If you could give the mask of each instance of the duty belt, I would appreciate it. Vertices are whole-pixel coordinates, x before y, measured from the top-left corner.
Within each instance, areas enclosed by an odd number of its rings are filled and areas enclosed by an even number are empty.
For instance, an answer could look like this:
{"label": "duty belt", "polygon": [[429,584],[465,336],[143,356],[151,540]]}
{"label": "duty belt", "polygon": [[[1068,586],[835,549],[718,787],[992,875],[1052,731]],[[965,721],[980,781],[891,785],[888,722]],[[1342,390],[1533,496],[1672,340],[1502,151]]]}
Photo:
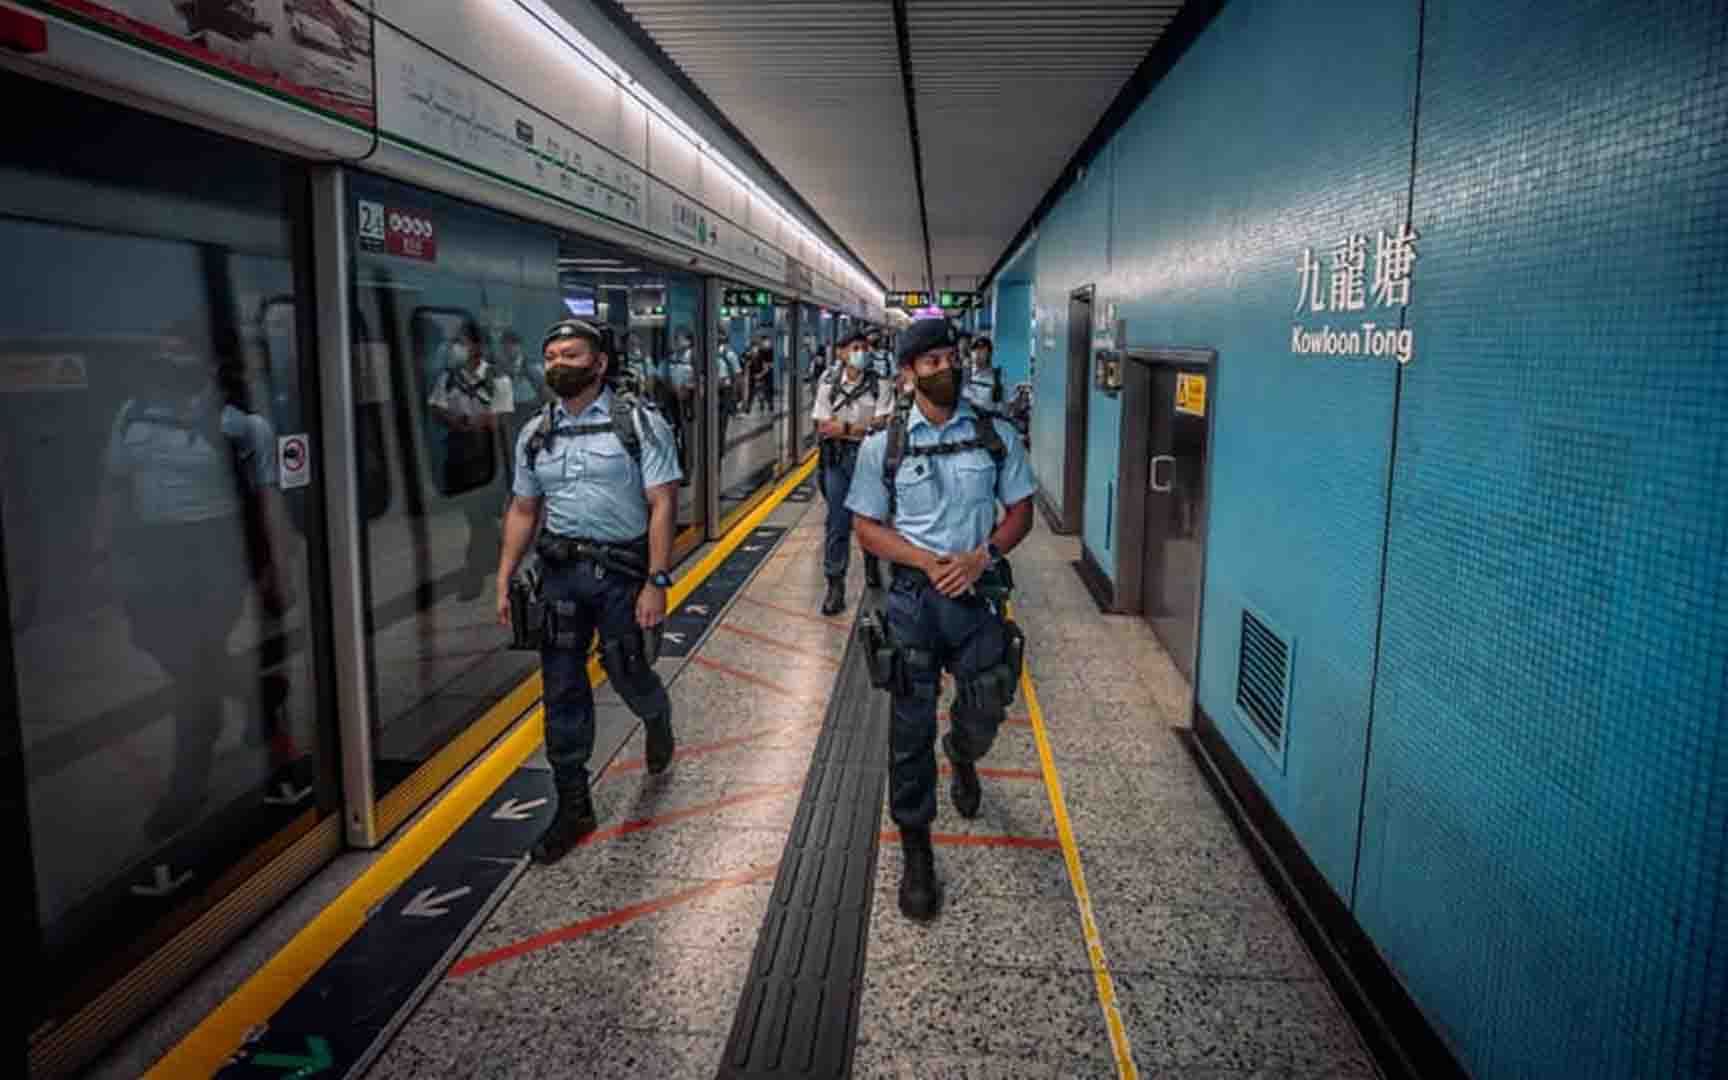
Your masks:
{"label": "duty belt", "polygon": [[[993,568],[987,569],[973,585],[972,594],[978,598],[994,604],[1008,598],[1013,590],[1012,568],[1004,558]],[[934,587],[930,577],[923,570],[895,563],[892,568],[893,580],[897,583],[904,581],[916,587]]]}
{"label": "duty belt", "polygon": [[543,533],[537,545],[537,552],[546,563],[557,565],[580,561],[586,561],[623,576],[643,580],[647,579],[648,546],[645,538],[622,543],[613,543]]}

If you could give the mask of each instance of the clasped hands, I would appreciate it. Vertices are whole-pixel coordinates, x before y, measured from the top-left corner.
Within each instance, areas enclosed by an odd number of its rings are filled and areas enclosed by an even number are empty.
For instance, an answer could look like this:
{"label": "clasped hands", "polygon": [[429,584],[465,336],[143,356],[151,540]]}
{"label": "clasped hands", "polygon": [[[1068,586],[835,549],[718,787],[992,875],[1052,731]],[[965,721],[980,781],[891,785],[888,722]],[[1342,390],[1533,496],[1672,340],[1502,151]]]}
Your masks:
{"label": "clasped hands", "polygon": [[919,567],[930,579],[937,591],[948,598],[956,598],[968,592],[990,565],[991,559],[987,547],[981,547],[970,552],[944,555],[927,551]]}

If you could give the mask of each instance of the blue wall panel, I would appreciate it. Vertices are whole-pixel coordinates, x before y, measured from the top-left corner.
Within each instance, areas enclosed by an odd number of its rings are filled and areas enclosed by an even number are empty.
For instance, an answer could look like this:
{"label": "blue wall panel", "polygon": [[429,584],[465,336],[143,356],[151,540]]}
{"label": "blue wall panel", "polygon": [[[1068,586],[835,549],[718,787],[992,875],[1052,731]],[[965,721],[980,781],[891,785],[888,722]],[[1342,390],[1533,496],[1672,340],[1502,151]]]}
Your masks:
{"label": "blue wall panel", "polygon": [[1422,233],[1419,286],[1409,317],[1420,351],[1406,372],[1395,473],[1379,692],[1374,721],[1357,917],[1473,1071],[1482,1076],[1722,1076],[1728,911],[1724,845],[1728,638],[1723,569],[1728,558],[1728,84],[1724,4],[1429,0],[1425,38],[1414,220]]}
{"label": "blue wall panel", "polygon": [[[1238,0],[1229,5],[1118,135],[1101,165],[1111,180],[1107,198],[1076,190],[1040,228],[1039,302],[1061,300],[1108,256],[1108,272],[1098,278],[1100,302],[1117,301],[1131,345],[1209,345],[1221,358],[1210,401],[1217,412],[1200,699],[1339,893],[1348,896],[1352,878],[1372,662],[1394,371],[1388,362],[1292,356],[1289,341],[1301,248],[1328,249],[1340,238],[1402,223],[1408,186],[1417,18],[1414,5],[1344,4],[1321,10],[1295,0]],[[1282,770],[1233,716],[1239,612],[1250,604],[1297,640],[1289,746]],[[1118,474],[1119,400],[1092,391],[1085,544],[1112,576],[1116,561],[1105,502]],[[1079,204],[1109,207],[1112,227],[1104,240],[1074,225]],[[1348,79],[1316,72],[1315,56],[1349,57]],[[1061,469],[1046,453],[1037,459],[1042,480]],[[1049,380],[1040,357],[1040,409]],[[1082,249],[1097,253],[1088,265],[1072,254]]]}
{"label": "blue wall panel", "polygon": [[[1055,340],[1038,351],[1039,477],[1059,497],[1067,293],[1089,282],[1127,320],[1129,345],[1207,345],[1219,351],[1200,702],[1425,1012],[1477,1076],[1692,1076],[1728,1075],[1728,838],[1728,732],[1728,229],[1728,11],[1722,0],[1676,0],[1654,5],[1478,0],[1310,5],[1283,0],[1233,0],[1040,227],[1035,301]],[[1399,227],[1409,212],[1421,237],[1407,326],[1416,333],[1415,358],[1401,371],[1393,361],[1293,355],[1291,326],[1399,325],[1399,310],[1296,315],[1298,254]],[[1242,607],[1254,607],[1296,642],[1287,759],[1281,769],[1233,716]],[[1109,573],[1116,567],[1103,500],[1119,469],[1115,402],[1091,392],[1084,543]]]}
{"label": "blue wall panel", "polygon": [[1106,170],[1097,166],[1060,202],[1039,234],[1034,298],[1048,322],[1041,321],[1036,380],[1032,462],[1040,485],[1059,506],[1064,496],[1062,464],[1064,459],[1067,402],[1068,308],[1072,291],[1098,281],[1107,271],[1109,184]]}
{"label": "blue wall panel", "polygon": [[1031,283],[1003,283],[996,288],[993,334],[994,361],[1001,371],[1006,394],[1011,394],[1014,385],[1029,379],[1032,344],[1030,323],[1032,306]]}

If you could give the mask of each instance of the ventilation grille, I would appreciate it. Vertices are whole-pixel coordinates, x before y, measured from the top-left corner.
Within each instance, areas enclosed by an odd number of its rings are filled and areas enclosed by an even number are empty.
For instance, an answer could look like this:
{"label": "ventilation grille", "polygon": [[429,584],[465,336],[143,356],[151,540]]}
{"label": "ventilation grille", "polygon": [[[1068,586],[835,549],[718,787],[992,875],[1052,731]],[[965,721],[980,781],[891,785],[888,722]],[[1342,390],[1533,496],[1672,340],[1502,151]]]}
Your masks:
{"label": "ventilation grille", "polygon": [[1283,752],[1288,700],[1288,680],[1291,650],[1288,643],[1251,612],[1243,609],[1236,703],[1241,714],[1279,756]]}

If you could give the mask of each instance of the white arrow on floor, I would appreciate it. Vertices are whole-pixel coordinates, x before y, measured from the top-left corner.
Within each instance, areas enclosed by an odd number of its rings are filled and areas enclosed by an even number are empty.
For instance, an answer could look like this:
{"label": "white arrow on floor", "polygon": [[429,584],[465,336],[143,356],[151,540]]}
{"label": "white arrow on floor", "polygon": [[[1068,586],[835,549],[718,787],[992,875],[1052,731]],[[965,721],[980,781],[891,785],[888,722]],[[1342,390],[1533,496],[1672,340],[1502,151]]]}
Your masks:
{"label": "white arrow on floor", "polygon": [[424,918],[436,918],[450,913],[448,908],[440,906],[461,898],[473,891],[471,886],[463,886],[446,893],[437,894],[435,888],[428,888],[420,892],[402,910],[401,915]]}
{"label": "white arrow on floor", "polygon": [[302,789],[296,789],[291,782],[283,781],[278,787],[276,792],[265,796],[264,801],[268,804],[290,806],[298,804],[313,793],[313,789],[310,785]]}
{"label": "white arrow on floor", "polygon": [[762,550],[761,545],[747,545],[739,549],[745,552],[754,552]]}
{"label": "white arrow on floor", "polygon": [[530,819],[534,809],[547,803],[548,799],[544,797],[524,802],[519,802],[513,798],[509,799],[495,810],[491,816],[496,820],[521,821]]}
{"label": "white arrow on floor", "polygon": [[687,614],[706,616],[710,614],[710,608],[705,605],[687,605],[684,610]]}
{"label": "white arrow on floor", "polygon": [[663,634],[663,639],[672,643],[680,645],[685,643],[686,634],[679,632],[667,632]]}
{"label": "white arrow on floor", "polygon": [[164,864],[157,864],[154,868],[153,880],[151,884],[143,885],[132,885],[130,891],[138,895],[150,897],[164,897],[176,891],[192,878],[192,874],[188,871],[176,877],[172,876],[170,868]]}

